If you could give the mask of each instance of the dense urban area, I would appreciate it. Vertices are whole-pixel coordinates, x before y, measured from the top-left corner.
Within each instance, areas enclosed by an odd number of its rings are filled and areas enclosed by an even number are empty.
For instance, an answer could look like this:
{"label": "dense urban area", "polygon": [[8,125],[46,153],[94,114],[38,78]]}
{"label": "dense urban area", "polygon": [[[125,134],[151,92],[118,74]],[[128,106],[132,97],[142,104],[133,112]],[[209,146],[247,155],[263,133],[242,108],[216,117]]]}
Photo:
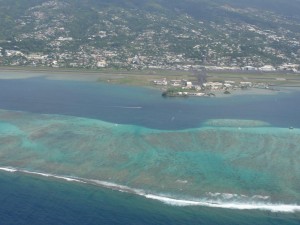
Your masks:
{"label": "dense urban area", "polygon": [[[1,1],[0,12],[0,66],[21,66],[67,68],[89,68],[96,69],[105,68],[128,69],[159,69],[182,70],[196,70],[204,67],[208,70],[240,70],[281,71],[298,72],[300,61],[300,24],[298,18],[262,9],[224,4],[219,6],[217,11],[213,11],[203,3],[197,14],[190,11],[175,9],[176,14],[165,9],[155,1],[148,1],[147,11],[142,3],[121,7],[111,4],[97,3],[90,1],[78,8],[77,1],[49,0],[28,0],[24,1]],[[209,15],[213,14],[213,20]]]}

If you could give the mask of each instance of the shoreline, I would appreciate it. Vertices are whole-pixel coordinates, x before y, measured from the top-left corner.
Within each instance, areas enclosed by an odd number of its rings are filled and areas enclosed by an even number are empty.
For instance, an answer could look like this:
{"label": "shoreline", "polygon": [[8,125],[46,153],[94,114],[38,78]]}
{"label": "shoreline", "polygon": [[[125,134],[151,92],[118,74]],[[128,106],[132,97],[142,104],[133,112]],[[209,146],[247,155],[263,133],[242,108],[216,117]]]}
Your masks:
{"label": "shoreline", "polygon": [[[55,68],[49,68],[7,67],[0,67],[0,80],[13,79],[26,79],[42,77],[49,80],[81,81],[110,84],[111,85],[120,85],[147,88],[162,92],[165,87],[156,85],[153,85],[153,80],[168,76],[168,79],[184,79],[195,78],[188,74],[177,72],[179,71],[168,71],[169,74],[152,74],[143,72],[137,73],[139,71],[109,70],[93,70],[83,69],[79,70]],[[223,90],[217,90],[211,91],[212,96],[188,96],[194,98],[213,97],[220,98],[247,95],[275,95],[279,93],[289,93],[296,90],[300,90],[300,82],[299,86],[293,82],[288,82],[281,85],[280,84],[276,85],[280,90],[276,90],[257,88],[253,87],[245,90],[230,90],[230,94],[225,94]],[[182,98],[187,96],[166,96],[172,98]],[[248,75],[251,76],[250,72]]]}
{"label": "shoreline", "polygon": [[210,92],[210,96],[206,94],[202,96],[191,96],[187,95],[181,96],[167,96],[164,98],[179,98],[181,99],[186,98],[186,99],[190,98],[194,99],[201,98],[228,98],[238,96],[272,96],[277,95],[283,93],[289,94],[295,91],[300,91],[300,87],[288,87],[284,86],[282,87],[278,87],[281,89],[277,90],[264,89],[256,88],[250,88],[246,90],[239,89],[237,90],[230,91],[230,94],[226,94],[225,95],[224,90],[218,90],[212,91]]}
{"label": "shoreline", "polygon": [[144,70],[133,70],[117,69],[113,69],[107,68],[101,69],[69,68],[63,68],[41,67],[18,67],[0,66],[0,72],[27,72],[42,73],[46,72],[54,74],[61,74],[61,73],[65,74],[69,74],[92,75],[137,75],[146,76],[150,75],[163,76],[175,76],[192,75],[192,72],[188,71],[183,71],[175,70],[177,71],[169,70],[152,69]]}

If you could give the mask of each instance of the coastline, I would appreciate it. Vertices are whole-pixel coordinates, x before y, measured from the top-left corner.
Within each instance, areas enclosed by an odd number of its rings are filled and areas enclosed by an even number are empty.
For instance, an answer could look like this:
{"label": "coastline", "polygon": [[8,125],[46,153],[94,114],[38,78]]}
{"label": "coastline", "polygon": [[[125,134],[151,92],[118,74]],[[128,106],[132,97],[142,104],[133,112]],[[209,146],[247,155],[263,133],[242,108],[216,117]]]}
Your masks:
{"label": "coastline", "polygon": [[[281,89],[277,91],[270,90],[268,89],[250,88],[251,89],[244,90],[238,89],[240,90],[234,90],[229,93],[231,94],[225,94],[223,90],[219,91],[212,92],[218,97],[225,98],[233,96],[239,96],[250,95],[248,96],[255,95],[276,95],[283,92],[285,93],[289,92],[291,92],[285,89],[284,91]],[[300,91],[300,86],[299,89]]]}
{"label": "coastline", "polygon": [[[129,202],[131,205],[135,203],[132,203],[133,199],[137,199],[135,198],[141,199],[147,203],[144,204],[153,204],[151,203],[157,204],[162,207],[160,209],[162,210],[166,208],[171,208],[172,206],[172,209],[177,209],[179,213],[178,214],[185,210],[190,212],[191,211],[195,210],[199,211],[210,210],[212,211],[213,217],[211,218],[215,218],[216,212],[221,211],[226,213],[227,212],[230,210],[230,212],[239,213],[248,213],[253,215],[254,214],[259,213],[263,213],[263,217],[265,218],[269,218],[269,216],[273,218],[275,218],[275,214],[277,218],[277,219],[282,221],[282,218],[286,216],[289,217],[295,217],[299,215],[299,211],[298,211],[294,213],[289,213],[283,212],[285,213],[279,212],[274,213],[272,212],[277,210],[276,209],[277,206],[277,209],[281,209],[282,211],[286,209],[286,205],[282,204],[281,203],[279,207],[278,205],[275,207],[275,210],[272,211],[272,207],[273,205],[268,204],[268,199],[262,199],[263,204],[260,204],[258,207],[264,208],[266,204],[268,208],[267,210],[263,209],[261,210],[257,210],[257,208],[252,208],[258,206],[253,203],[253,204],[249,206],[249,204],[245,206],[245,204],[241,205],[236,204],[236,202],[232,203],[230,206],[231,207],[248,207],[246,208],[248,209],[244,208],[243,209],[242,211],[241,208],[237,208],[233,209],[228,207],[229,205],[222,205],[225,207],[220,207],[220,202],[209,202],[209,204],[213,204],[208,207],[202,205],[207,203],[208,202],[203,201],[199,203],[199,200],[198,202],[194,199],[188,198],[184,198],[187,196],[175,195],[168,195],[168,193],[167,188],[165,192],[161,191],[162,192],[156,192],[148,193],[148,195],[147,195],[149,198],[132,193],[128,192],[125,191],[128,189],[124,189],[120,188],[120,189],[117,188],[119,185],[116,184],[121,184],[128,185],[128,187],[125,186],[125,188],[128,188],[133,187],[132,189],[135,187],[139,188],[139,186],[135,186],[134,184],[129,184],[126,182],[120,182],[116,181],[116,183],[112,183],[115,181],[113,179],[111,180],[104,178],[102,179],[105,180],[113,182],[111,183],[103,183],[111,186],[109,187],[101,188],[105,186],[100,186],[96,184],[92,184],[88,185],[82,184],[79,182],[78,183],[75,177],[69,177],[57,176],[59,177],[58,179],[49,177],[49,174],[44,174],[44,180],[47,180],[48,183],[52,182],[53,184],[54,185],[62,183],[65,184],[69,184],[68,188],[72,190],[73,186],[78,186],[76,185],[84,186],[84,188],[85,188],[95,187],[95,189],[100,190],[106,189],[109,191],[112,189],[114,190],[112,195],[115,195],[119,197],[117,200],[119,202],[120,200],[121,202],[123,198],[126,198],[130,200],[130,202]],[[41,120],[42,122],[35,123],[35,126],[32,126],[32,129],[33,135],[29,137],[32,137],[34,141],[35,139],[40,137],[41,139],[41,135],[46,134],[46,133],[51,134],[48,136],[55,135],[55,130],[50,131],[52,130],[50,129],[57,129],[55,128],[59,126],[57,125],[61,125],[61,123],[53,123],[53,126],[42,126],[42,128],[44,129],[37,129],[37,126],[41,126],[44,122],[44,120]],[[139,107],[131,107],[135,105],[135,103],[132,103],[132,101],[128,103],[126,102],[128,104],[124,104],[125,107],[126,105],[126,108],[121,108],[119,105],[121,104],[117,104],[118,106],[115,106],[114,102],[111,107],[114,107],[114,111],[119,111],[120,113],[118,114],[124,114],[124,112],[129,111],[130,111],[130,116],[134,116],[134,113],[132,109],[140,109],[136,111],[143,111],[145,109],[147,109],[147,106],[142,105],[142,108],[143,110]],[[26,167],[31,171],[42,171],[51,173],[51,172],[56,176],[55,174],[60,174],[65,175],[63,174],[69,175],[69,174],[73,175],[74,173],[75,175],[77,174],[73,172],[75,171],[70,170],[70,172],[66,172],[62,171],[62,172],[52,170],[55,168],[59,168],[59,165],[58,167],[56,163],[52,168],[48,169],[45,167],[44,162],[39,169],[37,166],[36,168],[30,167]],[[62,132],[62,133],[57,135],[57,139],[52,139],[56,141],[49,141],[52,143],[56,143],[66,138],[69,138],[73,136],[71,135],[70,137],[71,132],[76,131],[74,134],[77,135],[77,133],[83,131],[82,128],[85,126],[82,126],[86,123],[82,123],[81,125],[76,128],[73,129],[73,128],[66,132]],[[222,193],[219,193],[214,190],[211,190],[211,196],[208,197],[215,197],[213,196],[220,197],[232,197],[230,196],[236,197],[234,193],[237,193],[242,194],[232,189],[229,188],[222,190]],[[94,136],[94,135],[99,133],[99,125],[97,122],[95,125],[95,128],[90,128],[86,130],[86,135],[82,142],[80,143],[91,143],[90,140],[90,138]],[[189,177],[181,176],[180,173],[177,173],[178,177],[175,177],[175,179],[173,179],[173,186],[183,186],[188,185],[191,183],[189,179]],[[48,153],[53,152],[55,152],[55,149],[59,148],[63,148],[63,146],[65,146],[69,149],[75,150],[76,149],[71,147],[73,146],[70,146],[70,143],[73,141],[69,141],[64,144],[60,145],[56,148],[52,147],[47,150]],[[240,154],[241,158],[246,156],[254,149],[259,149],[257,148],[253,147],[253,143],[255,143],[255,141],[247,143],[250,145],[245,145],[245,147],[250,146],[248,152],[247,149]],[[140,147],[142,146],[138,145],[141,143],[139,141],[137,144],[136,139],[132,139],[133,141],[129,143],[134,143],[137,145],[133,145],[129,148],[127,147],[131,145],[128,145],[124,144],[124,141],[121,146],[125,151],[123,152],[128,152],[130,148],[131,149],[135,147],[135,146]],[[150,151],[149,154],[145,154],[145,152],[143,152],[142,156],[141,154],[142,158],[135,158],[133,159],[138,159],[131,164],[131,165],[135,165],[135,163],[140,162],[140,159],[144,159],[151,158],[152,154],[153,156],[153,151]],[[172,149],[177,146],[181,144],[184,139],[187,138],[191,136],[189,132],[188,135],[184,136],[183,134],[177,137],[179,138],[175,139],[178,140],[178,143],[174,144],[174,146],[172,146]],[[267,146],[273,146],[273,144],[269,142],[270,140],[279,139],[279,137],[278,135],[274,135],[273,138],[266,139],[266,141],[262,142],[262,146],[264,144]],[[177,114],[176,115],[177,109],[174,109],[174,110],[171,115],[172,115],[172,118],[166,118],[169,119],[171,121],[177,122],[179,115],[179,113]],[[90,169],[90,171],[88,167],[85,166],[88,164],[85,164],[82,170],[84,170],[92,172],[96,170],[97,166],[99,166],[99,162],[98,162],[93,165],[95,165],[94,168]],[[298,134],[298,129],[289,130],[288,127],[281,129],[286,132],[287,132],[292,135],[295,135],[296,131]],[[236,130],[240,131],[238,133],[246,132],[247,128],[246,130],[242,125],[238,124],[236,126]],[[30,177],[32,177],[35,179],[43,179],[42,176],[43,176],[42,173],[37,172],[35,173],[39,173],[35,175],[33,174],[30,175]],[[28,119],[24,120],[23,126],[28,126],[28,124],[38,115],[33,115],[35,116]],[[102,205],[100,204],[99,203],[99,198],[95,198],[94,195],[91,195],[90,194],[89,199],[93,199],[91,201],[95,202],[95,204]],[[53,157],[51,157],[51,160],[58,159],[59,161],[59,157],[65,156],[67,154],[53,154]],[[202,165],[206,165],[205,162],[199,163],[199,160],[203,158],[205,158],[206,155],[202,155],[199,159],[195,160],[195,165],[202,164]],[[268,197],[268,193],[265,193],[257,192],[255,193],[260,195],[259,197],[255,197],[257,198],[261,197],[262,198],[266,198]],[[289,207],[291,206],[292,207],[296,205],[293,205],[293,199],[289,199],[285,201],[288,206]],[[84,153],[83,156],[87,155],[87,149],[89,149],[87,145],[87,147],[82,146],[82,150],[80,152]],[[17,173],[14,175],[7,173],[8,175],[6,176],[12,176],[26,177],[26,175],[24,174],[19,174]],[[133,129],[135,134],[138,135],[140,134],[141,128],[139,127],[135,129]],[[82,156],[75,154],[76,155],[73,159],[72,157],[72,161],[76,159],[79,159],[79,161],[82,161]],[[229,146],[233,144],[235,142],[233,141],[231,142],[225,142],[223,146],[222,144],[222,148],[227,145]],[[258,177],[253,177],[253,180],[257,181],[257,179],[261,177],[262,174],[260,170],[259,173],[257,176]],[[281,146],[292,146],[293,144],[290,145],[286,144],[286,145],[284,144],[280,145],[280,143],[274,143],[274,145]],[[4,172],[12,172],[16,169],[11,168],[7,168],[9,169],[4,170]],[[117,140],[122,139],[126,140],[128,137],[128,135],[124,135],[126,136],[119,136],[121,137]],[[189,155],[191,156],[190,159],[189,163],[187,163],[188,166],[195,157],[194,155]],[[269,158],[273,156],[272,155],[268,155],[270,156],[265,158],[271,160],[265,160],[265,162],[272,161],[273,158]],[[199,116],[202,112],[203,113],[200,108],[199,110],[195,110],[194,109],[195,113],[199,113]],[[216,135],[212,135],[213,138],[210,138],[215,140],[213,140],[214,142],[219,139],[215,137],[217,136]],[[15,164],[16,168],[27,168],[25,167]],[[91,157],[88,161],[89,163],[91,158],[96,158],[98,158],[94,156],[96,155],[90,154]],[[66,124],[74,124],[74,121],[72,120],[68,120],[70,121]],[[261,135],[259,136],[265,136],[265,133],[262,129],[261,131]],[[273,201],[272,201],[275,205],[278,201],[279,203],[281,202],[276,199]],[[115,127],[117,122],[113,123],[112,123],[110,127]],[[195,136],[195,139],[203,137],[203,135],[198,135],[200,136]],[[216,181],[222,176],[216,176],[214,180]],[[100,136],[96,140],[101,139],[105,136],[101,135],[98,135]],[[185,143],[181,149],[186,149],[187,144],[186,145]],[[157,179],[156,182],[159,183],[164,179]],[[251,198],[255,196],[251,194],[253,193],[249,193],[249,195],[247,195]],[[227,136],[226,140],[228,140],[228,132],[226,129],[225,132]],[[101,99],[102,95],[97,95],[98,100]],[[241,163],[243,166],[247,165],[247,161],[243,162],[245,163]],[[198,172],[197,177],[199,177],[204,176]],[[216,123],[213,123],[215,126],[220,124],[218,120],[216,125]],[[159,161],[163,159],[163,157],[159,157],[159,160],[156,162],[161,162]],[[86,124],[93,124],[94,122],[95,121],[90,121],[90,122]],[[115,145],[115,142],[111,142],[114,144],[109,146],[110,148]],[[177,152],[176,151],[172,151],[172,157],[175,155],[173,154]],[[290,139],[290,136],[285,136],[288,137],[284,139],[288,140]],[[19,154],[13,154],[16,156],[21,157],[21,155]],[[285,187],[287,183],[288,182],[284,182],[284,185],[281,187]],[[243,94],[250,93],[246,90],[244,91],[247,91],[242,93]],[[7,98],[7,94],[6,96],[4,91],[3,93],[5,94],[1,95]],[[12,165],[8,163],[0,163],[4,165],[4,164],[8,165]],[[237,96],[234,94],[230,95],[228,95],[228,97],[233,96]],[[44,128],[49,128],[50,133],[47,132],[47,129]],[[94,144],[91,146],[99,146],[101,145]],[[289,153],[290,155],[294,154],[290,150]],[[77,175],[80,177],[86,177],[79,174]],[[220,101],[228,101],[225,99],[221,99]],[[12,116],[12,114],[10,113],[6,114],[9,116]],[[81,145],[79,144],[77,145],[75,145],[75,147],[79,147]],[[298,155],[295,153],[294,157],[292,157],[290,158],[294,158]],[[273,130],[274,129],[270,128],[270,132],[273,132]],[[171,160],[170,159],[170,157],[166,157],[167,160]],[[162,141],[160,142],[154,142],[157,143],[165,143]],[[129,129],[124,129],[121,131],[126,131]],[[125,132],[120,132],[120,134],[125,134]],[[178,158],[182,159],[183,158],[182,155]],[[181,160],[178,164],[177,162],[176,165],[180,165]],[[195,146],[199,147],[200,146],[199,144],[195,145]],[[63,164],[66,165],[68,165],[68,162],[67,162]],[[268,167],[267,166],[264,162],[263,165],[264,166]],[[224,168],[224,167],[220,169],[220,171],[225,169]],[[130,170],[133,171],[142,171],[140,170]],[[250,125],[249,124],[245,124],[246,127]],[[93,85],[91,86],[96,86],[96,90],[97,89],[97,85]],[[93,105],[94,108],[93,102],[96,102],[94,101],[90,103]],[[278,151],[274,150],[273,153],[275,153]],[[213,167],[216,168],[218,167],[215,167],[219,164],[217,164]],[[114,187],[115,185],[116,187],[115,189],[111,188],[112,187]],[[158,94],[155,98],[159,98]],[[222,125],[221,123],[220,127],[224,126],[224,124]],[[122,127],[118,125],[117,125],[120,129]],[[26,137],[29,135],[25,135],[22,137]],[[124,176],[123,172],[120,176]],[[252,207],[251,211],[250,209],[249,211],[249,207]],[[188,154],[193,154],[192,151]],[[158,171],[162,172],[161,168]],[[3,192],[3,196],[4,195],[7,193]],[[209,102],[215,102],[210,100],[209,100]],[[229,121],[229,126],[231,123],[231,121]],[[269,124],[262,124],[267,126]],[[246,136],[250,137],[252,136],[252,134],[250,136],[248,135]],[[108,203],[110,201],[106,201],[107,205]],[[90,209],[95,209],[92,207],[90,207]],[[149,132],[153,133],[150,129]],[[105,142],[106,141],[101,141],[101,143]],[[15,122],[18,120],[12,120]],[[295,125],[294,124],[290,124],[293,125],[295,128]],[[106,131],[107,133],[107,129],[103,129]],[[258,132],[254,132],[255,135]],[[139,137],[144,136],[142,135],[140,136],[136,136]],[[47,139],[43,139],[47,142]],[[162,151],[165,148],[161,148]],[[231,151],[234,148],[230,148]],[[99,160],[102,157],[98,157]],[[250,161],[254,159],[252,157]],[[161,164],[164,166],[167,164]],[[155,173],[157,178],[157,174],[159,173]],[[15,195],[18,195],[17,191]],[[21,87],[17,85],[16,85],[14,86]],[[176,143],[172,141],[171,141],[169,142]],[[100,180],[101,180],[101,177],[98,178]],[[101,182],[105,182],[106,181],[99,181]],[[58,192],[55,192],[55,196],[57,193]],[[122,107],[123,107],[123,101],[122,103]],[[138,106],[141,104],[136,104]],[[208,132],[207,134],[212,134]],[[65,134],[66,136],[64,137],[63,135]],[[171,134],[170,138],[173,136]],[[230,156],[231,157],[230,160],[232,160],[232,157]],[[209,160],[210,158],[208,157],[207,159]],[[181,204],[180,206],[180,208],[178,204]],[[187,204],[183,206],[182,204],[183,204]],[[118,110],[116,110],[116,107],[117,107]],[[170,139],[165,139],[165,140],[169,140]],[[164,196],[163,193],[166,193]],[[296,203],[299,205],[299,202]],[[291,208],[288,208],[289,211]],[[228,223],[231,224],[235,224],[233,223]],[[239,224],[243,224],[241,223],[236,223]],[[263,224],[267,224],[265,223],[260,223]],[[24,83],[26,82],[22,82],[20,83]],[[173,101],[169,101],[167,102],[171,102]],[[177,110],[181,110],[183,109],[179,109]],[[19,121],[20,123],[23,121]],[[148,139],[146,140],[150,140],[152,139]],[[31,142],[27,142],[25,143],[29,143]],[[44,148],[40,148],[41,150]],[[93,196],[93,198],[90,197],[91,196]],[[294,219],[298,221],[300,220]],[[196,223],[192,223],[190,224],[194,224]],[[4,160],[4,156],[3,159],[1,160]],[[233,172],[236,171],[235,169]],[[178,205],[175,207],[173,206]],[[80,76],[80,75],[81,74],[77,75]],[[30,81],[27,82],[30,83]],[[92,94],[97,94],[95,93],[94,93]],[[242,99],[247,99],[245,98],[244,98]],[[205,102],[205,101],[206,100],[202,101]],[[188,114],[187,117],[189,117]],[[54,119],[53,122],[55,122]],[[101,122],[100,126],[102,124]],[[238,128],[241,127],[241,129]],[[162,135],[160,134],[159,134],[157,135]],[[274,171],[273,169],[272,173]],[[205,174],[205,173],[206,172],[202,173]],[[90,177],[89,177],[87,178],[92,178]],[[187,180],[188,182],[188,183],[186,182]],[[30,189],[29,193],[31,191]],[[33,193],[35,193],[34,190]],[[39,199],[44,199],[42,198],[41,198]],[[58,202],[61,203],[61,201]],[[168,224],[173,224],[171,223],[170,223]],[[216,223],[214,224],[219,224],[217,223]],[[148,99],[148,94],[147,97]],[[97,100],[96,97],[95,99]],[[165,102],[164,99],[163,101]],[[295,112],[297,111],[296,109]],[[238,141],[238,136],[237,139]],[[187,143],[191,143],[189,142],[188,142]],[[266,153],[267,155],[267,150]],[[136,153],[135,156],[137,155]],[[95,178],[96,179],[97,179],[97,177]],[[18,181],[20,180],[19,178]],[[226,181],[229,179],[225,180]],[[202,185],[201,188],[202,190]],[[198,190],[199,191],[200,187]],[[69,193],[68,190],[67,192]],[[195,99],[194,97],[193,99]],[[217,101],[219,102],[219,100]],[[192,102],[191,100],[190,102]],[[199,102],[201,102],[200,100]],[[183,106],[182,108],[184,108]],[[174,114],[174,118],[173,116]],[[80,120],[82,120],[81,118]],[[218,127],[217,129],[219,129]],[[267,129],[269,128],[265,128]],[[23,130],[22,128],[21,130]],[[59,128],[58,130],[60,130]],[[269,130],[265,130],[267,131]],[[248,138],[247,140],[249,140]],[[58,139],[59,141],[57,141]],[[14,149],[13,147],[12,149]],[[259,155],[258,153],[257,155]],[[36,162],[38,162],[37,160]],[[115,162],[114,160],[113,162]],[[167,161],[169,162],[171,161]],[[297,165],[296,163],[295,165]],[[270,181],[269,179],[268,181]],[[220,190],[219,192],[221,192]],[[92,194],[94,194],[93,192]],[[298,216],[297,218],[299,218]],[[187,224],[186,222],[185,224]],[[205,224],[207,224],[206,222]],[[258,222],[257,224],[259,224]],[[274,222],[273,224],[275,224]],[[259,109],[259,106],[258,107]],[[209,140],[209,137],[208,138]],[[286,153],[285,154],[286,156]],[[126,171],[126,168],[125,169]],[[290,173],[289,174],[290,176]],[[32,175],[34,176],[31,176]],[[76,196],[75,197],[76,199]],[[223,210],[225,211],[222,211]]]}
{"label": "coastline", "polygon": [[[49,68],[30,68],[26,67],[22,68],[16,67],[0,67],[0,79],[25,79],[41,77],[50,80],[64,80],[90,82],[99,82],[113,85],[138,86],[136,87],[148,88],[159,91],[163,91],[163,87],[152,84],[152,81],[166,76],[170,79],[188,78],[192,76],[186,73],[181,74],[177,72],[169,73],[168,75],[164,74],[137,73],[137,71],[131,72],[126,71],[108,70],[103,71],[89,70],[86,69],[80,70]],[[280,90],[275,90],[256,88],[252,88],[245,90],[234,90],[230,91],[230,94],[225,94],[223,90],[218,90],[212,91],[214,97],[220,98],[245,95],[275,95],[282,92],[289,93],[295,90],[300,90],[300,87],[294,86],[289,87],[289,85],[293,85],[295,83],[289,83],[282,86],[276,86]],[[191,98],[200,98],[197,96],[191,96]],[[199,96],[203,98],[208,96]],[[177,96],[181,99],[183,97]]]}

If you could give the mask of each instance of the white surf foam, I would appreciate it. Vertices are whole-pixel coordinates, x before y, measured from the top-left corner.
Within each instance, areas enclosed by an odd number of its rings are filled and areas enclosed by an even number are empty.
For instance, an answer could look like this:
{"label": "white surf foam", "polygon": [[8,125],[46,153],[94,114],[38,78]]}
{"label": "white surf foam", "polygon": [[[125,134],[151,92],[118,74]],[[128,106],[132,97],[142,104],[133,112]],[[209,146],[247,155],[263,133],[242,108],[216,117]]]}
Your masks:
{"label": "white surf foam", "polygon": [[207,192],[206,195],[211,198],[214,199],[227,199],[225,200],[235,199],[244,200],[242,199],[248,200],[246,199],[251,199],[255,201],[256,200],[265,200],[270,199],[270,196],[257,195],[249,196],[240,194],[226,193],[221,193],[215,192],[217,193]]}
{"label": "white surf foam", "polygon": [[140,106],[110,106],[111,108],[115,108],[130,109],[142,109],[142,107]]}
{"label": "white surf foam", "polygon": [[262,210],[276,212],[292,213],[296,212],[300,212],[300,206],[295,204],[296,205],[282,204],[270,204],[259,202],[256,203],[254,202],[245,203],[241,202],[223,202],[219,201],[197,200],[198,201],[185,200],[175,199],[167,197],[149,194],[144,196],[147,198],[157,200],[162,202],[166,204],[178,206],[201,206],[217,208],[235,209],[240,210]]}
{"label": "white surf foam", "polygon": [[52,174],[45,173],[35,172],[30,171],[26,170],[21,170],[19,171],[24,173],[36,175],[47,177],[51,177],[53,178],[65,180],[71,182],[75,182],[86,183],[86,182],[78,178],[76,178],[65,176],[60,176]]}
{"label": "white surf foam", "polygon": [[266,200],[270,198],[270,196],[269,196],[255,195],[251,197],[254,199],[261,199]]}
{"label": "white surf foam", "polygon": [[294,205],[284,204],[274,204],[270,203],[258,202],[253,201],[253,198],[258,199],[268,199],[270,196],[264,196],[256,195],[250,198],[244,195],[233,194],[227,193],[215,193],[215,196],[220,196],[230,198],[237,197],[241,196],[249,199],[249,202],[245,202],[229,201],[228,202],[220,200],[209,200],[205,199],[201,200],[190,200],[178,199],[165,196],[161,195],[150,194],[143,190],[139,189],[130,188],[130,187],[109,182],[96,180],[88,180],[95,184],[101,185],[101,186],[128,193],[133,193],[147,198],[148,199],[156,200],[172,206],[179,206],[183,207],[192,206],[199,206],[219,208],[233,209],[242,210],[262,210],[276,212],[292,213],[296,212],[300,212],[300,206],[295,204]]}
{"label": "white surf foam", "polygon": [[[193,206],[200,206],[216,208],[220,208],[242,210],[260,210],[276,212],[291,213],[300,212],[300,205],[294,204],[278,204],[262,202],[256,201],[258,202],[253,201],[253,198],[259,198],[263,200],[269,198],[269,196],[261,196],[257,195],[249,198],[249,201],[240,202],[232,200],[231,199],[227,201],[221,200],[210,200],[209,198],[192,200],[180,199],[173,198],[168,196],[160,195],[153,194],[143,190],[131,188],[127,186],[105,181],[95,180],[91,179],[91,180],[82,178],[63,176],[45,173],[29,171],[27,170],[19,170],[14,168],[8,167],[0,167],[0,170],[8,172],[17,172],[24,173],[46,177],[50,177],[58,179],[62,179],[66,181],[84,183],[98,185],[104,187],[122,192],[130,193],[145,197],[145,198],[154,200],[159,201],[165,204],[182,207]],[[208,193],[212,196],[225,196],[229,197],[240,196],[236,194],[222,193]]]}
{"label": "white surf foam", "polygon": [[91,183],[96,185],[100,185],[100,186],[108,188],[122,192],[131,193],[143,196],[146,194],[145,191],[144,191],[140,189],[131,188],[127,186],[121,185],[114,183],[105,181],[95,180],[89,179],[91,180],[87,180],[86,179],[87,183]]}
{"label": "white surf foam", "polygon": [[8,167],[0,167],[0,170],[8,172],[13,172],[11,173],[16,172],[18,171],[14,168]]}

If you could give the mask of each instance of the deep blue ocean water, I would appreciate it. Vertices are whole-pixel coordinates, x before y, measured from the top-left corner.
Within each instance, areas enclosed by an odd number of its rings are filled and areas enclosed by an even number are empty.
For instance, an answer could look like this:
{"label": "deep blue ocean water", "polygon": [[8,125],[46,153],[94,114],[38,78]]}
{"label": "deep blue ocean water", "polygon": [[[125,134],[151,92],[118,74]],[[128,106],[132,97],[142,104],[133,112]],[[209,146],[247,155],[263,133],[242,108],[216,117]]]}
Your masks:
{"label": "deep blue ocean water", "polygon": [[0,224],[7,225],[54,225],[68,225],[66,224],[79,225],[85,224],[90,225],[120,225],[129,224],[140,225],[144,224],[155,225],[159,224],[186,225],[202,224],[205,225],[237,225],[242,224],[251,225],[255,224],[259,225],[269,224],[276,225],[289,224],[294,225],[299,224],[300,218],[299,214],[290,214],[274,213],[263,211],[222,209],[202,207],[178,207],[166,205],[162,203],[147,199],[131,194],[124,193],[87,185],[66,182],[25,175],[9,174],[0,172]]}
{"label": "deep blue ocean water", "polygon": [[[47,80],[43,78],[30,78],[32,79],[9,80],[0,80],[0,109],[17,110],[38,113],[56,114],[77,116],[97,119],[119,124],[130,124],[163,130],[174,129],[181,129],[197,127],[209,119],[242,119],[261,120],[269,123],[275,127],[300,127],[300,106],[299,102],[300,92],[294,92],[290,94],[281,93],[277,95],[265,96],[238,96],[227,98],[192,98],[188,99],[168,98],[162,98],[159,91],[148,89],[88,82]],[[235,210],[200,207],[177,207],[168,205],[131,194],[114,191],[93,186],[20,174],[0,172],[0,224],[124,224],[243,224],[300,224],[300,217],[299,213],[284,214],[253,210]]]}

